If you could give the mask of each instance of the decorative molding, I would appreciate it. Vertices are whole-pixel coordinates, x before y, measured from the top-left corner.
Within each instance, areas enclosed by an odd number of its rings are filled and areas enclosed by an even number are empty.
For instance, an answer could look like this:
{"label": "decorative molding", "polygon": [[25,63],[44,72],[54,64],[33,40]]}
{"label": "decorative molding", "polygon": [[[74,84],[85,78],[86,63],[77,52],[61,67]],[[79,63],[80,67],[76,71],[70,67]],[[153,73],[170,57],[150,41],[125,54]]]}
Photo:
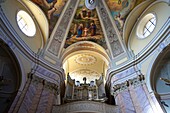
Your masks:
{"label": "decorative molding", "polygon": [[0,26],[0,37],[13,51],[16,47],[13,42],[14,41],[10,40],[2,28]]}
{"label": "decorative molding", "polygon": [[68,30],[66,30],[70,27],[68,25],[71,23],[72,19],[69,19],[74,16],[74,13],[72,12],[75,12],[76,6],[78,2],[78,0],[70,0],[69,2],[68,0],[66,7],[67,5],[67,7],[64,13],[61,17],[59,21],[58,19],[58,23],[59,23],[56,29],[54,34],[53,37],[50,38],[53,38],[49,44],[48,50],[46,50],[55,56],[58,56],[60,51],[60,49],[62,45],[63,41],[65,42],[66,35]]}
{"label": "decorative molding", "polygon": [[121,92],[127,90],[130,86],[134,87],[134,88],[139,86],[145,83],[145,79],[144,75],[140,74],[142,75],[139,75],[136,77],[132,79],[127,80],[127,81],[120,84],[117,84],[113,86],[113,88],[114,94],[112,95],[116,95]]}
{"label": "decorative molding", "polygon": [[55,84],[56,83],[51,83],[51,82],[39,77],[35,75],[30,74],[32,79],[32,83],[35,85],[42,84],[44,85],[44,87],[56,92],[59,92],[59,85]]}
{"label": "decorative molding", "polygon": [[[42,73],[38,75],[41,76],[50,80],[50,78],[53,83],[55,79],[59,84],[61,82],[59,81],[64,81],[63,72],[63,71],[60,67],[56,66],[54,68],[54,66],[46,62],[45,59],[41,58],[42,57],[38,54],[40,53],[34,53],[23,44],[21,43],[23,42],[18,42],[15,40],[13,39],[15,39],[11,34],[7,34],[6,28],[3,27],[6,27],[2,24],[0,24],[1,25],[0,28],[0,39],[1,39],[12,49],[14,53],[17,53],[14,55],[18,55],[20,53],[26,58],[35,64],[34,66],[39,68],[33,70],[37,71],[37,73]],[[1,7],[0,10],[2,10]]]}
{"label": "decorative molding", "polygon": [[75,61],[77,64],[84,65],[92,65],[96,63],[97,59],[96,57],[90,54],[82,54],[78,55],[75,59]]}
{"label": "decorative molding", "polygon": [[106,35],[104,36],[109,40],[105,40],[110,44],[110,47],[113,57],[116,57],[123,53],[124,53],[123,46],[121,44],[120,39],[119,41],[118,36],[112,23],[113,20],[110,19],[109,14],[108,12],[105,4],[104,1],[98,1],[98,7],[97,9],[99,17],[103,27],[103,32],[104,30]]}
{"label": "decorative molding", "polygon": [[75,79],[75,81],[80,81],[80,83],[83,83],[83,78],[86,77],[87,79],[87,83],[90,83],[90,81],[94,81],[95,79],[99,79],[101,75],[101,74],[93,70],[87,69],[80,69],[76,70],[72,72],[70,72],[70,77],[73,79]]}
{"label": "decorative molding", "polygon": [[[8,20],[4,13],[2,8],[0,6],[0,39],[1,39],[12,49],[15,54],[16,55],[20,54],[34,64],[44,68],[46,70],[48,70],[48,72],[44,73],[47,75],[41,74],[40,74],[41,76],[53,80],[51,81],[57,80],[59,83],[59,80],[63,83],[65,78],[63,76],[64,71],[63,70],[59,65],[55,65],[55,66],[44,59],[42,55],[41,50],[39,52],[35,53],[32,51],[20,37],[15,30]],[[57,78],[58,75],[60,79]],[[49,73],[53,73],[54,74],[49,74]],[[38,61],[38,65],[37,63]],[[40,73],[39,71],[38,73]],[[53,78],[54,77],[56,78]]]}
{"label": "decorative molding", "polygon": [[99,102],[87,101],[77,101],[79,102],[74,102],[66,104],[59,106],[53,106],[52,113],[66,113],[81,112],[79,111],[84,112],[90,112],[105,113],[119,113],[120,111],[119,107],[117,106],[112,105],[108,105],[104,103]]}
{"label": "decorative molding", "polygon": [[59,78],[61,77],[57,75],[59,74],[54,73],[43,67],[39,65],[37,65],[37,66],[33,68],[33,70],[37,76],[41,77],[51,82],[59,85],[61,81],[63,78]]}

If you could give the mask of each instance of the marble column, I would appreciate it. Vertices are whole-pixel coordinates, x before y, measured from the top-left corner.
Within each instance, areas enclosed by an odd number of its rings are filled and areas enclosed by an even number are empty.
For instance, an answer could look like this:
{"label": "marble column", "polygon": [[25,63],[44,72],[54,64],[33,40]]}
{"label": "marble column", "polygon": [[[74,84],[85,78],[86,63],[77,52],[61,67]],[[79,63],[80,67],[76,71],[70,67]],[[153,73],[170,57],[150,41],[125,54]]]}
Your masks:
{"label": "marble column", "polygon": [[[17,100],[16,98],[13,103],[14,104],[16,105],[13,105],[12,105],[9,111],[9,113],[17,113],[22,103],[27,92],[32,80],[33,75],[30,73],[28,74],[28,78],[23,90],[19,96]],[[14,102],[17,101],[16,103]],[[12,107],[14,106],[14,108]]]}
{"label": "marble column", "polygon": [[56,92],[56,88],[57,86],[55,84],[48,82],[47,81],[43,89],[40,99],[36,112],[36,113],[40,113],[45,112],[46,113],[50,113],[52,109],[52,105],[53,107]]}
{"label": "marble column", "polygon": [[133,86],[130,86],[129,89],[130,95],[131,95],[134,106],[136,112],[138,113],[142,113],[142,109],[140,105],[140,102],[138,100],[138,96],[135,91]]}
{"label": "marble column", "polygon": [[142,85],[143,88],[146,94],[151,106],[152,106],[153,111],[155,112],[164,113],[161,107],[154,94],[155,93],[149,93],[148,89],[146,85],[146,83]]}
{"label": "marble column", "polygon": [[51,92],[50,90],[50,93],[48,97],[48,100],[47,105],[45,111],[45,113],[51,113],[52,109],[55,96],[53,89]]}
{"label": "marble column", "polygon": [[159,111],[157,110],[161,111],[160,113],[162,113],[162,111],[158,108],[156,110],[156,107],[152,104],[154,103],[151,98],[151,96],[150,96],[145,83],[144,75],[140,75],[132,79],[127,80],[127,81],[120,84],[118,84],[114,85],[113,90],[114,88],[114,96],[116,100],[116,103],[120,106],[121,110],[122,113],[154,113]]}
{"label": "marble column", "polygon": [[120,86],[119,84],[120,88],[117,92],[116,92],[114,96],[115,96],[116,102],[118,106],[119,106],[122,113],[136,113],[136,111],[134,107],[134,104],[132,98],[134,97],[131,97],[131,94],[128,87],[130,86],[127,84],[127,82],[125,82],[124,84],[123,82]]}
{"label": "marble column", "polygon": [[37,85],[36,92],[33,98],[32,103],[28,112],[29,113],[35,113],[37,109],[41,96],[45,82],[45,80],[38,78],[35,80],[35,84]]}

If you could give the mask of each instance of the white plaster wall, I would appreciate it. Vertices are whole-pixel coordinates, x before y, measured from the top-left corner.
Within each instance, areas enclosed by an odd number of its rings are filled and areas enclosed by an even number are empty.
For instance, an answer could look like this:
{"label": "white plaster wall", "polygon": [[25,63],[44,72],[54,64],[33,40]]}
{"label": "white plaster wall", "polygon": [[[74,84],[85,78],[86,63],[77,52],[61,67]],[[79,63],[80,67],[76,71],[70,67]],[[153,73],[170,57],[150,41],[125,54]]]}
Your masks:
{"label": "white plaster wall", "polygon": [[[139,18],[139,19],[133,29],[130,36],[129,43],[129,48],[133,51],[135,55],[139,53],[140,51],[144,49],[144,47],[148,45],[151,40],[154,39],[155,35],[156,35],[163,25],[163,23],[165,23],[169,17],[170,15],[169,10],[170,12],[170,8],[168,4],[164,2],[159,2],[157,3],[153,3],[153,5],[152,5],[147,9],[145,11]],[[143,39],[139,39],[136,34],[137,25],[140,20],[147,14],[152,12],[156,14],[157,21],[156,26],[154,30],[147,38]]]}

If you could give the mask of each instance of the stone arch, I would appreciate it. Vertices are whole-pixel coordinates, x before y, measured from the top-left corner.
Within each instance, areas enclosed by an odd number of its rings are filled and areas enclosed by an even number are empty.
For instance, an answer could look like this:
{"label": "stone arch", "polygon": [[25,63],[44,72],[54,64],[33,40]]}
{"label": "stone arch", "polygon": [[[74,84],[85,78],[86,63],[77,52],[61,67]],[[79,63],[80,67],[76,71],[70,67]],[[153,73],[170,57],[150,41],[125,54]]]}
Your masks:
{"label": "stone arch", "polygon": [[21,79],[22,81],[21,75],[21,71],[19,63],[15,55],[7,44],[5,44],[1,39],[0,41],[0,95],[1,99],[0,104],[0,112],[7,112],[12,104],[20,88],[21,84]]}
{"label": "stone arch", "polygon": [[170,90],[169,89],[170,85],[170,70],[169,72],[170,64],[170,46],[168,46],[161,51],[163,52],[160,52],[154,61],[152,66],[149,79],[150,79],[150,83],[149,85],[152,91],[154,92],[155,96],[157,99],[159,103],[165,112],[169,112],[170,110],[169,105],[170,107],[170,97],[169,99],[170,93],[169,94]]}

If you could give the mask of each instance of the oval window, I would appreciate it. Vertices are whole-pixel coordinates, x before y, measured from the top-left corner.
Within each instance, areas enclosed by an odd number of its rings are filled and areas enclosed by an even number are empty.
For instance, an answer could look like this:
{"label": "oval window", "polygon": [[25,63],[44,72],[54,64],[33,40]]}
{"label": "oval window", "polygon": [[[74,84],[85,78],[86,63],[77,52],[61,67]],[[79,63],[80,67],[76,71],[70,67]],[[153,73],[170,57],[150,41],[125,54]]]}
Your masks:
{"label": "oval window", "polygon": [[32,37],[30,36],[34,36],[36,32],[36,28],[33,20],[30,15],[26,12],[22,10],[18,12],[17,15],[17,23],[21,31],[26,35]]}
{"label": "oval window", "polygon": [[146,15],[142,18],[137,27],[137,32],[136,33],[138,37],[138,38],[143,39],[149,36],[153,31],[156,25],[156,18],[154,14],[150,13]]}

